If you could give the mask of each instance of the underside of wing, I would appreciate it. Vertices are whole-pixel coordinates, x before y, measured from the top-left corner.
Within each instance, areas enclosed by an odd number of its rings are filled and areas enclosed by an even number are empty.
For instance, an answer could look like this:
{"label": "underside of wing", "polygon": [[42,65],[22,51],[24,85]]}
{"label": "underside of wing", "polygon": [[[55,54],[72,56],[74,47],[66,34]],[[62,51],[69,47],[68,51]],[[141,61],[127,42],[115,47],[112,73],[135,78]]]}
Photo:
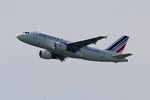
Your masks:
{"label": "underside of wing", "polygon": [[88,45],[92,44],[96,44],[97,41],[103,39],[103,38],[107,38],[107,36],[100,36],[98,37],[89,39],[81,41],[71,43],[67,44],[67,50],[71,52],[75,52],[74,53],[78,51],[80,48],[85,47]]}
{"label": "underside of wing", "polygon": [[65,61],[65,60],[67,57],[61,55],[55,54],[53,54],[53,59],[57,59],[61,61],[61,62]]}

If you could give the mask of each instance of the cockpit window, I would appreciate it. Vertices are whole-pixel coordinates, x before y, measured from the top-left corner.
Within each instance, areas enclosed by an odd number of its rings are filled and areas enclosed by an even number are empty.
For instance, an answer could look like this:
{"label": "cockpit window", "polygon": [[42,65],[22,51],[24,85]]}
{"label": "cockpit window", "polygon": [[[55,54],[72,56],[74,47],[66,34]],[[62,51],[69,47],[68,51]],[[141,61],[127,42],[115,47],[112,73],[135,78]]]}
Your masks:
{"label": "cockpit window", "polygon": [[30,33],[28,32],[22,32],[28,34]]}

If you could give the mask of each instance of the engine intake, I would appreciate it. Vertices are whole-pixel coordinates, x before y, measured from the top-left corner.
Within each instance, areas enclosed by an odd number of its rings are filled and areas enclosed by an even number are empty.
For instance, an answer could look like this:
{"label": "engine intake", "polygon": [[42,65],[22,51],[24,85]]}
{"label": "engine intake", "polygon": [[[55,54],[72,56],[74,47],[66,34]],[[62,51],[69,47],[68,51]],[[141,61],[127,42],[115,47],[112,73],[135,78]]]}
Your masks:
{"label": "engine intake", "polygon": [[46,50],[42,51],[41,49],[39,53],[40,58],[47,59],[51,59],[52,57],[52,53]]}

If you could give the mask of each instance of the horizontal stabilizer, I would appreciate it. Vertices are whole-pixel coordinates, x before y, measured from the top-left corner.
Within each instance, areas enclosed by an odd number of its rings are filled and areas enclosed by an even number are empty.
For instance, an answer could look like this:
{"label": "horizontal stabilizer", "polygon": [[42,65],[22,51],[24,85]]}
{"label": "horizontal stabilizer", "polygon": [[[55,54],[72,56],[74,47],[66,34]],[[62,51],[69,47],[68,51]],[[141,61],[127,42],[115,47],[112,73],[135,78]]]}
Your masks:
{"label": "horizontal stabilizer", "polygon": [[119,59],[123,59],[132,55],[133,54],[128,53],[126,54],[116,55],[112,57]]}

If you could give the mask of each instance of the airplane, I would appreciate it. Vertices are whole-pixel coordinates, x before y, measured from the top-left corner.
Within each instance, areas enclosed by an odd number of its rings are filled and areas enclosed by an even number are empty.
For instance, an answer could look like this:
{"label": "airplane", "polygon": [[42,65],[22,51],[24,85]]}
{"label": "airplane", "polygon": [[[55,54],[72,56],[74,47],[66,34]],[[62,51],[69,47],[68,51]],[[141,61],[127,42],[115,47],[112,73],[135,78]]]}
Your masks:
{"label": "airplane", "polygon": [[91,44],[96,44],[97,41],[108,37],[106,36],[100,36],[93,38],[85,40],[74,42],[69,41],[52,36],[38,32],[30,31],[32,32],[24,32],[17,34],[16,38],[23,42],[40,48],[45,49],[39,51],[39,57],[45,59],[57,59],[61,61],[61,62],[65,61],[67,57],[73,58],[85,60],[91,61],[104,62],[112,62],[116,63],[121,62],[128,62],[128,59],[125,58],[128,57],[132,55],[131,53],[122,54],[123,51],[129,38],[129,36],[124,35],[120,37],[120,38],[105,49],[103,50],[98,49],[88,46]]}

